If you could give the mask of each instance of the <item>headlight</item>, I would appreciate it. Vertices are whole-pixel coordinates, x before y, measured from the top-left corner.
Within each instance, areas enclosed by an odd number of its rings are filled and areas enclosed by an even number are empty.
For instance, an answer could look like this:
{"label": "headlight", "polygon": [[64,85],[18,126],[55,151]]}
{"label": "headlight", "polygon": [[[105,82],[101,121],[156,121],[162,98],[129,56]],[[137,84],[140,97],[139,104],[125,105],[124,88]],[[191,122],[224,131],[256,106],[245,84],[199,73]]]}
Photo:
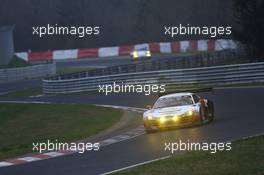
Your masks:
{"label": "headlight", "polygon": [[164,123],[165,122],[165,118],[163,117],[162,117],[159,119],[160,123]]}
{"label": "headlight", "polygon": [[147,51],[146,54],[146,56],[150,57],[151,55],[150,51]]}
{"label": "headlight", "polygon": [[188,111],[187,115],[190,116],[194,115],[193,114],[193,111]]}
{"label": "headlight", "polygon": [[148,121],[149,120],[152,120],[154,118],[151,116],[147,116]]}
{"label": "headlight", "polygon": [[135,52],[133,52],[133,56],[134,58],[138,58],[138,54],[135,50]]}
{"label": "headlight", "polygon": [[173,118],[173,122],[174,120],[175,122],[179,120],[179,117],[178,116],[174,116]]}

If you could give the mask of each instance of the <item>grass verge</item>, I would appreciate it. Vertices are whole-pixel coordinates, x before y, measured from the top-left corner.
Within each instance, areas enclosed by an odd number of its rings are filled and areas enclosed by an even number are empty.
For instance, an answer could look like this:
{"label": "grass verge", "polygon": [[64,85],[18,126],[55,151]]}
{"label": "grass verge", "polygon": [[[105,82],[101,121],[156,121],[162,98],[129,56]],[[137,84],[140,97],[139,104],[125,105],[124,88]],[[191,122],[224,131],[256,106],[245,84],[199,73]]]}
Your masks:
{"label": "grass verge", "polygon": [[166,174],[197,175],[201,175],[199,174],[208,175],[232,175],[236,174],[245,175],[264,175],[264,145],[264,135],[256,137],[239,141],[232,143],[232,150],[224,152],[218,152],[214,154],[209,153],[205,152],[189,152],[166,159],[144,165],[121,172],[114,174],[117,175],[155,175]]}
{"label": "grass verge", "polygon": [[31,66],[31,65],[30,63],[26,61],[21,58],[20,58],[15,55],[14,55],[8,64],[9,65],[0,66],[0,68],[11,68],[22,67]]}
{"label": "grass verge", "polygon": [[61,142],[70,142],[84,139],[90,136],[98,133],[110,127],[120,119],[122,114],[121,110],[99,107],[88,105],[53,104],[0,104],[0,159],[8,158],[32,152],[32,142],[46,142],[48,139],[53,141],[57,140]]}

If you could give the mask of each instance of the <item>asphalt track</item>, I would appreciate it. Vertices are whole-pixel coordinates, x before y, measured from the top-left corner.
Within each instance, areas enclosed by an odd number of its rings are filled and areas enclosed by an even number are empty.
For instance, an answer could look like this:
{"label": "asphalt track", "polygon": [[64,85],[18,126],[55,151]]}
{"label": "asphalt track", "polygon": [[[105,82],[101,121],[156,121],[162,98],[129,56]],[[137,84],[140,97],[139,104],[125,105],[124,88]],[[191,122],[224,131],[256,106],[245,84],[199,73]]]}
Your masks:
{"label": "asphalt track", "polygon": [[[213,100],[215,104],[216,116],[215,121],[209,124],[193,127],[154,133],[150,134],[144,134],[135,138],[103,147],[97,152],[87,152],[83,154],[76,154],[55,158],[24,164],[13,166],[0,168],[0,175],[18,175],[22,174],[33,175],[56,175],[60,174],[69,175],[82,175],[99,174],[111,171],[157,158],[169,155],[170,153],[164,151],[164,142],[180,142],[178,140],[194,142],[213,142],[226,141],[262,133],[264,133],[264,112],[263,108],[264,88],[236,88],[234,89],[220,89],[213,92],[201,93],[200,95]],[[73,97],[69,96],[51,97],[39,97],[34,100],[57,102],[77,103],[87,103],[106,104],[128,106],[143,107],[147,104],[152,104],[158,96],[151,96],[135,95],[131,94],[127,95],[119,95],[106,96],[100,95],[82,95]],[[10,98],[5,98],[5,100],[13,100]],[[25,98],[19,100],[31,100]],[[4,100],[2,97],[0,100]]]}
{"label": "asphalt track", "polygon": [[0,94],[6,93],[8,92],[21,90],[30,88],[34,87],[38,87],[41,86],[42,82],[43,81],[35,79],[33,80],[27,80],[11,82],[4,83],[0,83]]}

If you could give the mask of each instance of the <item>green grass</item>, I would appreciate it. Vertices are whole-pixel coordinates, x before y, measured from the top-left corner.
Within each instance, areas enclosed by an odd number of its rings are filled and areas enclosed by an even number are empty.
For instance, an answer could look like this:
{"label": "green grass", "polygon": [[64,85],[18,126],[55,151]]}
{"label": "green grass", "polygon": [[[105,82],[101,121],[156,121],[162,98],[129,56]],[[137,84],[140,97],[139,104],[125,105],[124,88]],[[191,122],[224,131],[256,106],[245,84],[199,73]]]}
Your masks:
{"label": "green grass", "polygon": [[82,72],[92,70],[95,68],[90,68],[80,67],[82,68],[74,67],[76,68],[72,67],[74,68],[65,68],[57,70],[57,74],[59,75],[66,74],[75,73]]}
{"label": "green grass", "polygon": [[21,58],[20,58],[15,55],[13,57],[8,64],[9,65],[1,66],[0,67],[1,68],[11,68],[22,67],[31,66],[31,65],[30,63],[26,61]]}
{"label": "green grass", "polygon": [[32,87],[34,88],[23,89],[25,90],[14,91],[1,95],[0,97],[27,97],[37,95],[42,94],[42,87]]}
{"label": "green grass", "polygon": [[88,105],[53,104],[0,104],[0,159],[8,158],[32,152],[32,142],[45,142],[49,139],[55,141],[56,139],[61,142],[70,142],[80,140],[96,134],[110,127],[119,120],[122,114],[121,110],[99,107]]}
{"label": "green grass", "polygon": [[170,175],[231,175],[263,175],[264,173],[264,135],[245,140],[232,143],[232,151],[227,151],[217,152],[216,154],[212,154],[207,152],[189,152],[182,154],[174,156],[170,158],[144,165],[121,172],[114,174],[117,175],[159,175],[163,174]]}

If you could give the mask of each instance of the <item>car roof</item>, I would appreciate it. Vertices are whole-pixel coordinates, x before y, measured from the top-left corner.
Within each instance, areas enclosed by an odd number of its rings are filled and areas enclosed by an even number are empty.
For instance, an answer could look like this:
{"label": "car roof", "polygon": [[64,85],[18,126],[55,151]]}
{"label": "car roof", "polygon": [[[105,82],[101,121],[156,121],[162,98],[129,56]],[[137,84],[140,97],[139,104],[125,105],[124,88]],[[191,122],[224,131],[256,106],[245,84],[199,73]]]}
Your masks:
{"label": "car roof", "polygon": [[193,94],[194,93],[187,92],[185,93],[174,93],[162,96],[160,98],[174,97],[185,96],[187,95],[192,96]]}

